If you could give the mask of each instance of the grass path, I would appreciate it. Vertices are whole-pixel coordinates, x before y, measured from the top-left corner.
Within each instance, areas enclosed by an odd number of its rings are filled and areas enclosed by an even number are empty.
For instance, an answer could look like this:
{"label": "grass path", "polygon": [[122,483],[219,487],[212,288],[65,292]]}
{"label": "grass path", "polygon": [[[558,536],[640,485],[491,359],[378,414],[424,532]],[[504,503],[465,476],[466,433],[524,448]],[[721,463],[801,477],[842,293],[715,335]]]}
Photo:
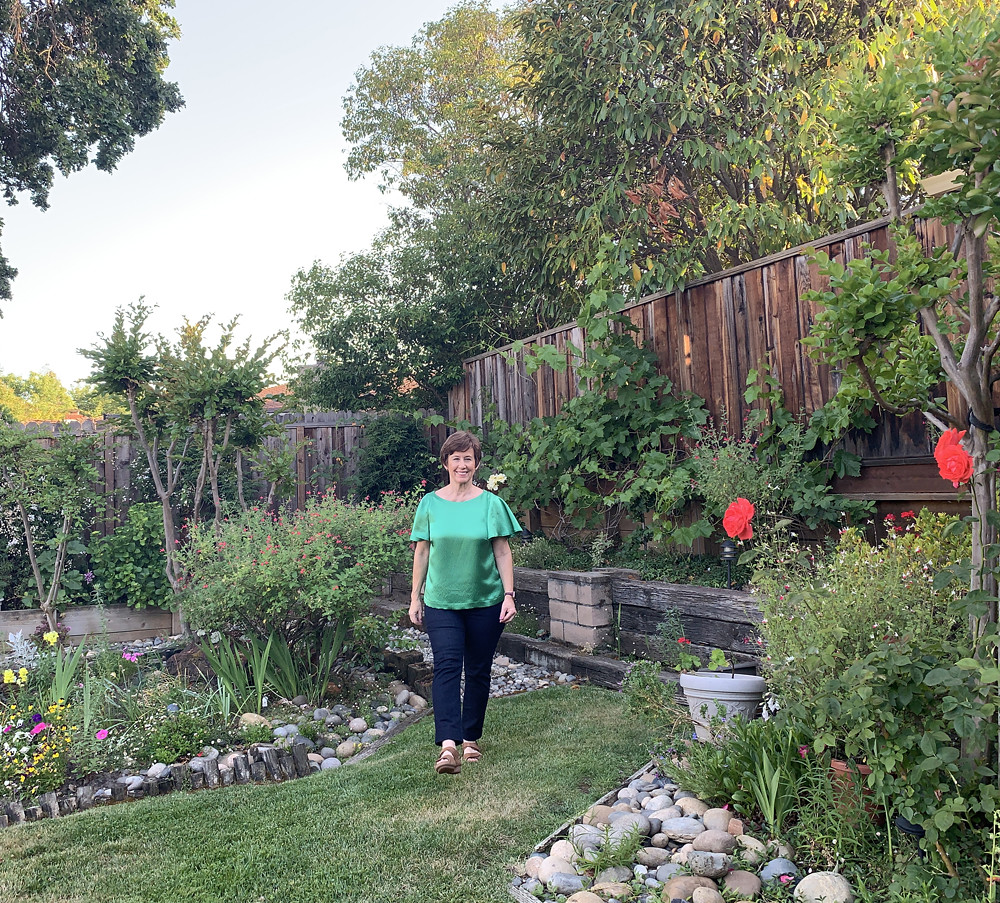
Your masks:
{"label": "grass path", "polygon": [[234,787],[100,808],[65,818],[0,831],[0,900],[27,903],[177,903],[321,903],[498,903],[507,897],[510,867],[544,837],[648,761],[652,732],[628,713],[622,695],[585,686],[545,690],[491,701],[485,733],[483,762],[451,778],[433,774],[433,719],[424,718],[362,763],[286,784]]}

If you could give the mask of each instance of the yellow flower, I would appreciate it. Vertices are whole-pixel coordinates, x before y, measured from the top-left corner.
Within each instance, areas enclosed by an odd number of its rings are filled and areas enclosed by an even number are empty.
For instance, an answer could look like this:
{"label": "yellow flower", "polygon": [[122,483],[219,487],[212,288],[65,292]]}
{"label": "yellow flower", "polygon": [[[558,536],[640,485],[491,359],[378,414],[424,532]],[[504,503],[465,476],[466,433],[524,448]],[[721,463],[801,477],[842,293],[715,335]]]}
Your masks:
{"label": "yellow flower", "polygon": [[25,667],[21,667],[18,673],[19,679],[23,682],[27,680],[28,676],[28,672]]}
{"label": "yellow flower", "polygon": [[3,673],[3,682],[6,684],[14,683],[16,679],[14,673],[11,669],[6,669]]}
{"label": "yellow flower", "polygon": [[55,631],[49,631],[43,634],[43,640],[51,646],[56,644],[58,640],[58,633]]}

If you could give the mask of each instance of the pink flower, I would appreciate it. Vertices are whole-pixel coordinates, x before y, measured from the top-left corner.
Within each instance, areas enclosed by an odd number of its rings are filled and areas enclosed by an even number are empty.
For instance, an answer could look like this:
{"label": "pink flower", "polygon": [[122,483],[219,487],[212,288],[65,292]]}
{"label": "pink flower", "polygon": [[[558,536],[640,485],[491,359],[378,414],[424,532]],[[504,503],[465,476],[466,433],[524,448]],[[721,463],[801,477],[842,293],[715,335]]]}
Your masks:
{"label": "pink flower", "polygon": [[98,740],[102,740],[106,739],[109,733],[107,729],[101,729],[96,732],[95,737]]}
{"label": "pink flower", "polygon": [[31,736],[35,736],[36,735],[47,728],[48,726],[45,722],[40,722],[32,728],[30,732]]}
{"label": "pink flower", "polygon": [[798,753],[801,758],[805,759],[808,754],[808,746],[804,745],[798,747]]}

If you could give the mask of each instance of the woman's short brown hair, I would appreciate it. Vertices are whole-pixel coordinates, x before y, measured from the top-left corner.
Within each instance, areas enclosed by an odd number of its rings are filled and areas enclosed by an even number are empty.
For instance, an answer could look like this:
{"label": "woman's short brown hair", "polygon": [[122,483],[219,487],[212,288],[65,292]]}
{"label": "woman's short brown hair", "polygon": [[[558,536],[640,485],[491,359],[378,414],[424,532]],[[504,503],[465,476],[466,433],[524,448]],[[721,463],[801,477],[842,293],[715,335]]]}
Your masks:
{"label": "woman's short brown hair", "polygon": [[482,462],[482,449],[480,441],[474,434],[466,431],[456,431],[447,437],[440,450],[440,463],[445,465],[449,456],[456,452],[473,451],[474,459],[477,466]]}

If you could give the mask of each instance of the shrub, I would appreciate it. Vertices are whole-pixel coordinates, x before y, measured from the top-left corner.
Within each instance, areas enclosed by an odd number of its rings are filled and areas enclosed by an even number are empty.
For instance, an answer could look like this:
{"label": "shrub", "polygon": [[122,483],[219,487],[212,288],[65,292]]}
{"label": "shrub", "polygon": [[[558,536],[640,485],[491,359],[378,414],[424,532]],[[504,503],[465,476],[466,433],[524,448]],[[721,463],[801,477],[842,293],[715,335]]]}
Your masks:
{"label": "shrub", "polygon": [[166,557],[162,550],[164,540],[162,508],[159,503],[136,503],[130,507],[125,522],[111,535],[99,538],[92,546],[93,563],[104,601],[109,604],[127,604],[136,608],[167,605],[172,599],[172,591],[166,576]]}
{"label": "shrub", "polygon": [[319,635],[326,626],[350,625],[367,610],[385,575],[405,567],[410,553],[408,539],[414,506],[411,498],[388,494],[380,504],[354,505],[330,496],[310,499],[305,508],[284,517],[256,508],[226,518],[218,535],[211,524],[193,529],[188,546],[180,555],[189,577],[184,599],[185,613],[194,628],[243,631],[265,640],[276,630],[287,647],[295,646],[300,639]]}
{"label": "shrub", "polygon": [[958,530],[957,518],[921,511],[918,515],[908,511],[901,522],[889,519],[889,536],[876,546],[867,542],[858,528],[847,528],[825,554],[791,553],[758,572],[754,580],[764,617],[762,629],[766,641],[765,672],[778,701],[810,697],[851,662],[865,658],[884,638],[910,637],[916,646],[932,637],[949,635],[956,621],[950,605],[953,589],[935,587],[935,575],[968,554],[968,535]]}
{"label": "shrub", "polygon": [[359,499],[379,500],[385,492],[407,493],[434,479],[440,470],[420,425],[411,417],[388,415],[368,422],[365,429],[365,441],[358,458],[354,496]]}
{"label": "shrub", "polygon": [[184,711],[179,711],[168,715],[149,733],[143,746],[136,754],[137,759],[171,764],[181,759],[196,755],[212,740],[212,733],[205,719]]}

